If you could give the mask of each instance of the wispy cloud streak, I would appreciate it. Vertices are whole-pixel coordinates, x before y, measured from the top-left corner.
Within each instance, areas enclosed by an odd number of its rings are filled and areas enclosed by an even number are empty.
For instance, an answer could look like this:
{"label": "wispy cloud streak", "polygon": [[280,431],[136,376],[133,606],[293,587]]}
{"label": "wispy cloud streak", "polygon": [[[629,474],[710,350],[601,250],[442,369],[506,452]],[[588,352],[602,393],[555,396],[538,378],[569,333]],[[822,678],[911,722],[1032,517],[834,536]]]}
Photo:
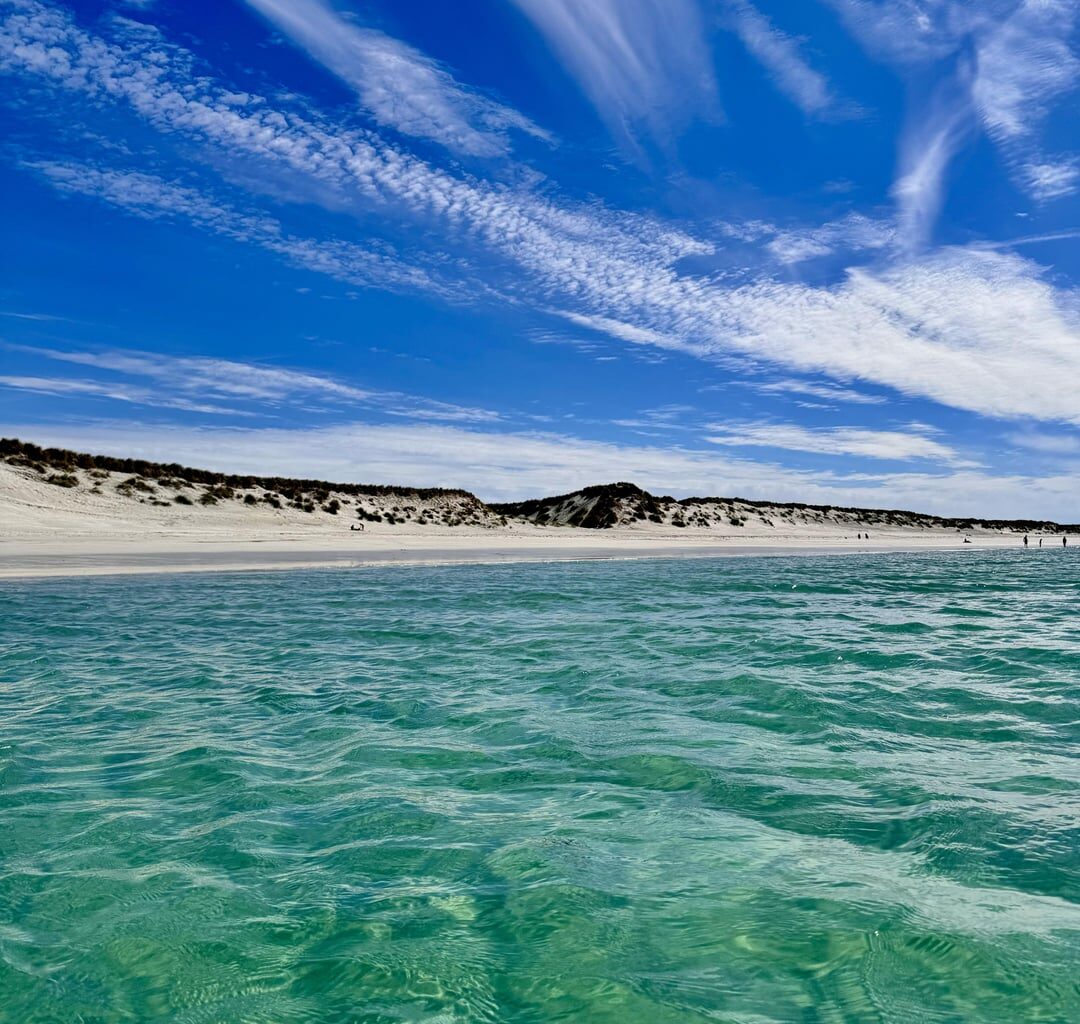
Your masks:
{"label": "wispy cloud streak", "polygon": [[924,244],[939,210],[947,167],[964,142],[980,127],[997,145],[1011,168],[1016,186],[1041,202],[1074,192],[1077,182],[1068,172],[1070,159],[1043,155],[1040,133],[1051,104],[1080,85],[1080,62],[1073,50],[1079,11],[1073,0],[993,0],[971,4],[956,0],[891,0],[874,3],[869,0],[832,0],[850,27],[869,50],[900,66],[917,84],[946,70],[946,82],[930,92],[929,104],[912,110],[902,143],[899,177],[894,190],[899,205],[902,234],[911,250]]}
{"label": "wispy cloud streak", "polygon": [[48,377],[29,375],[0,375],[0,388],[54,396],[71,396],[101,398],[144,406],[173,409],[192,413],[234,416],[250,416],[249,412],[203,401],[167,396],[153,389],[132,386],[117,382],[67,377]]}
{"label": "wispy cloud streak", "polygon": [[998,141],[1010,141],[1029,136],[1036,131],[1050,101],[1074,89],[1080,81],[1080,63],[1068,44],[1080,12],[1073,0],[1023,0],[1012,14],[995,29],[982,35],[977,43],[977,70],[972,87],[973,99],[988,133]]}
{"label": "wispy cloud streak", "polygon": [[715,118],[719,113],[719,101],[702,22],[695,0],[548,0],[513,0],[517,7],[535,24],[617,139],[632,146],[642,129],[655,141],[666,143],[679,123],[689,117]]}
{"label": "wispy cloud streak", "polygon": [[775,381],[749,385],[759,392],[765,394],[788,394],[803,395],[828,401],[875,405],[884,403],[885,399],[880,396],[872,395],[833,384],[793,379],[783,379]]}
{"label": "wispy cloud streak", "polygon": [[1072,194],[1080,190],[1080,167],[1074,159],[1051,162],[1028,163],[1023,166],[1022,172],[1026,179],[1030,191],[1034,198],[1041,201],[1056,199]]}
{"label": "wispy cloud streak", "polygon": [[850,381],[866,380],[964,409],[995,415],[1080,422],[1080,306],[1074,293],[1053,288],[1037,265],[1013,255],[973,248],[951,250],[879,270],[853,270],[839,282],[816,286],[758,276],[720,279],[685,272],[685,258],[713,254],[718,245],[645,217],[637,217],[454,176],[371,137],[289,109],[288,117],[265,102],[238,109],[220,84],[193,74],[190,58],[157,38],[150,60],[140,39],[111,43],[85,33],[61,13],[24,0],[0,24],[0,68],[32,75],[90,99],[125,104],[161,130],[243,154],[269,170],[287,169],[298,177],[387,213],[401,211],[466,239],[501,267],[501,284],[517,298],[542,309],[563,309],[579,324],[627,341],[712,359],[732,355]]}
{"label": "wispy cloud streak", "polygon": [[404,262],[385,246],[383,253],[340,240],[318,240],[288,235],[277,220],[265,215],[240,212],[210,198],[198,190],[148,174],[54,161],[25,161],[24,166],[40,174],[60,192],[95,197],[145,219],[181,218],[204,230],[239,242],[257,245],[288,260],[292,264],[353,285],[407,291],[450,292],[419,267]]}
{"label": "wispy cloud streak", "polygon": [[734,447],[764,447],[819,454],[860,457],[895,461],[928,460],[954,465],[964,461],[952,447],[919,433],[875,430],[855,427],[838,427],[814,429],[791,424],[752,422],[748,423],[711,424],[708,428],[711,432],[707,438],[711,443]]}
{"label": "wispy cloud streak", "polygon": [[955,76],[938,87],[927,109],[912,112],[901,144],[899,174],[891,192],[897,202],[898,240],[910,255],[926,246],[942,205],[947,170],[957,152],[974,125],[970,100],[970,72],[962,66]]}
{"label": "wispy cloud streak", "polygon": [[509,150],[508,131],[512,129],[549,142],[552,137],[524,115],[462,86],[442,67],[410,46],[383,33],[345,19],[323,0],[244,0],[250,6],[326,68],[355,90],[362,104],[380,124],[407,135],[432,140],[458,153],[478,157],[504,156]]}
{"label": "wispy cloud streak", "polygon": [[727,22],[747,49],[763,66],[783,93],[808,116],[819,117],[838,112],[839,108],[825,77],[809,65],[803,57],[795,40],[776,28],[759,10],[746,0],[728,0]]}
{"label": "wispy cloud streak", "polygon": [[293,369],[201,356],[171,356],[143,351],[117,349],[97,351],[61,349],[21,345],[5,345],[9,350],[54,362],[71,364],[155,382],[153,390],[115,381],[55,378],[3,378],[7,386],[30,388],[26,381],[47,381],[55,393],[87,393],[150,405],[159,404],[201,412],[237,414],[237,408],[212,405],[196,401],[196,396],[209,396],[269,408],[296,405],[332,412],[362,405],[392,416],[426,420],[474,422],[496,422],[501,415],[488,409],[471,408],[391,391],[357,387],[329,377]]}

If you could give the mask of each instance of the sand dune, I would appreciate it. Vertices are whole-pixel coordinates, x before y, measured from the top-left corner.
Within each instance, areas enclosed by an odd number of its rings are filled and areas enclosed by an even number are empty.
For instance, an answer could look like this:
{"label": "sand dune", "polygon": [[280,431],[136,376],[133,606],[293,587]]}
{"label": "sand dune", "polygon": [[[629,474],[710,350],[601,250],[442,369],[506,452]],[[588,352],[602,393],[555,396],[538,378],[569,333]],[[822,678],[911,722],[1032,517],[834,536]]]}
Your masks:
{"label": "sand dune", "polygon": [[996,523],[942,519],[905,512],[788,505],[719,498],[681,500],[653,496],[629,484],[606,485],[537,501],[490,506],[466,491],[256,479],[140,463],[141,472],[103,468],[122,461],[43,451],[8,441],[0,449],[0,577],[94,573],[244,569],[413,562],[496,561],[571,558],[689,557],[776,552],[907,550],[1019,545],[1022,532],[1059,540],[1062,528],[1050,523]]}

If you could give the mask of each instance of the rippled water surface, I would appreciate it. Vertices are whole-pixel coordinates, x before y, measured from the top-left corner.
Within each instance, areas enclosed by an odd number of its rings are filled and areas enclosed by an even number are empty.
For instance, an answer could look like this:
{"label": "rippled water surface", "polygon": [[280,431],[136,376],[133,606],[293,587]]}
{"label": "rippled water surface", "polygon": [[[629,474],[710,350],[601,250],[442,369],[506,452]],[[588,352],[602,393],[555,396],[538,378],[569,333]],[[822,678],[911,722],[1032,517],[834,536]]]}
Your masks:
{"label": "rippled water surface", "polygon": [[7,1022],[649,1022],[1080,1022],[1080,556],[1042,551],[367,570],[45,581],[0,584],[0,1020]]}

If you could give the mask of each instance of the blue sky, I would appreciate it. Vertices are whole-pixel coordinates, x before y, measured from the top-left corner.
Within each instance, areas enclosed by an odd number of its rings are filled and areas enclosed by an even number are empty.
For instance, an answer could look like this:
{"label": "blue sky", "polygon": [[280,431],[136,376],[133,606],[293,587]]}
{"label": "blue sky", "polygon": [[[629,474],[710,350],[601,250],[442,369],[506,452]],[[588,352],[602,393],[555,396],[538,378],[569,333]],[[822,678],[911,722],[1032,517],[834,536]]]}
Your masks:
{"label": "blue sky", "polygon": [[33,441],[238,470],[467,487],[490,499],[556,492],[622,478],[657,491],[908,507],[954,514],[1044,515],[1080,521],[1080,4],[1074,0],[589,0],[411,0],[407,3],[312,0],[101,0],[83,3],[0,0],[0,209],[5,227],[0,295],[0,431]]}

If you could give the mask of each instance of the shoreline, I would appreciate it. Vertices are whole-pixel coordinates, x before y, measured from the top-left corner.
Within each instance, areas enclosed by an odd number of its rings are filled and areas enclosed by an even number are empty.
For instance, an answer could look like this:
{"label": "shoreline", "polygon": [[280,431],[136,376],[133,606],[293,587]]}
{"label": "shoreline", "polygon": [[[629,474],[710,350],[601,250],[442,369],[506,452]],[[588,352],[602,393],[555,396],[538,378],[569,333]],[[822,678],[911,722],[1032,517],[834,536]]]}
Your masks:
{"label": "shoreline", "polygon": [[204,572],[271,571],[404,565],[503,564],[534,562],[704,558],[970,550],[1018,547],[1024,534],[1061,543],[1056,531],[1080,533],[1080,528],[1035,521],[948,520],[906,512],[805,505],[775,505],[723,498],[677,500],[653,496],[629,484],[604,485],[515,507],[487,505],[470,493],[213,477],[200,470],[183,470],[193,479],[164,475],[180,468],[134,464],[123,472],[93,464],[96,458],[67,452],[68,461],[53,467],[15,454],[15,462],[0,460],[0,580]]}
{"label": "shoreline", "polygon": [[551,537],[548,545],[536,546],[534,538],[480,537],[473,535],[448,544],[449,537],[404,537],[392,539],[406,543],[361,548],[326,545],[326,538],[299,541],[261,540],[192,543],[149,542],[0,542],[0,581],[33,579],[194,573],[287,571],[301,569],[359,569],[392,566],[477,565],[661,559],[848,555],[1013,549],[1019,546],[1018,537],[983,536],[971,545],[941,537],[887,538],[877,542],[840,541],[824,537],[794,539],[778,543],[736,543],[719,540],[702,543],[695,537],[664,542],[653,538],[614,536],[583,539],[579,536]]}

